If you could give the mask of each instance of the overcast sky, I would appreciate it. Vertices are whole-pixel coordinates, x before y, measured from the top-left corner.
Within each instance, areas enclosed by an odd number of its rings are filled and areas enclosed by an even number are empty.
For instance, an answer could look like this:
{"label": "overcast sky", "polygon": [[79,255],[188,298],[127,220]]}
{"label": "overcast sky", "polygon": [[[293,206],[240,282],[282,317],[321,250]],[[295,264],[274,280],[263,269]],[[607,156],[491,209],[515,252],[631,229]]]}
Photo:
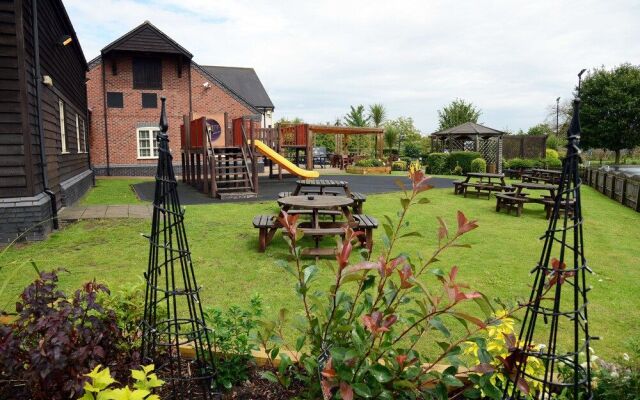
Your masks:
{"label": "overcast sky", "polygon": [[104,46],[147,19],[192,53],[196,62],[205,65],[254,67],[276,107],[275,117],[300,117],[310,123],[323,123],[344,115],[352,104],[384,103],[390,117],[411,116],[423,134],[437,129],[437,110],[457,97],[471,101],[483,111],[479,122],[498,129],[525,129],[545,119],[548,107],[559,96],[569,99],[581,68],[610,67],[626,62],[640,64],[640,1],[542,1],[461,1],[372,1],[342,1],[148,0],[64,0],[87,59],[95,57]]}

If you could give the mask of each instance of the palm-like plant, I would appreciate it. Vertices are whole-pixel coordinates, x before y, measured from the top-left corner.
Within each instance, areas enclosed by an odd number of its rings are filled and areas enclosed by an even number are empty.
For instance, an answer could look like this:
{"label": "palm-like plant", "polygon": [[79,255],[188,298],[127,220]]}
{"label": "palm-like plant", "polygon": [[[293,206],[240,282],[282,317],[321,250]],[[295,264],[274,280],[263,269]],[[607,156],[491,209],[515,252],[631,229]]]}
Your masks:
{"label": "palm-like plant", "polygon": [[357,127],[363,127],[367,126],[369,121],[369,117],[365,115],[365,109],[363,105],[359,105],[356,107],[350,105],[350,112],[345,115],[344,119],[347,125]]}
{"label": "palm-like plant", "polygon": [[387,114],[386,109],[383,104],[377,103],[369,106],[369,119],[372,123],[375,128],[379,127],[383,124],[386,119]]}

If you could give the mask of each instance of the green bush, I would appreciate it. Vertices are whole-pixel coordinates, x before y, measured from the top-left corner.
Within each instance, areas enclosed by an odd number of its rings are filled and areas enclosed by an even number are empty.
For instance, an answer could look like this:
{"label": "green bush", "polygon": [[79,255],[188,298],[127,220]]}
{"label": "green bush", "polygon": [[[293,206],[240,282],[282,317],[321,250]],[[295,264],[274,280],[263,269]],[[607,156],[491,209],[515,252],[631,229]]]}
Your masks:
{"label": "green bush", "polygon": [[548,168],[558,168],[562,166],[562,161],[558,158],[546,158],[544,161],[545,167]]}
{"label": "green bush", "polygon": [[555,159],[559,159],[559,155],[557,151],[553,149],[547,148],[546,151],[546,159],[551,159],[549,158]]}
{"label": "green bush", "polygon": [[391,167],[392,169],[392,171],[406,171],[408,165],[406,161],[400,160],[399,161],[395,161],[393,162]]}
{"label": "green bush", "polygon": [[384,166],[384,163],[380,160],[372,158],[368,159],[366,159],[360,160],[355,163],[355,166],[362,167],[379,167]]}
{"label": "green bush", "polygon": [[432,153],[427,156],[426,161],[426,172],[430,174],[447,174],[450,170],[447,165],[448,154],[444,153]]}
{"label": "green bush", "polygon": [[521,169],[526,169],[533,168],[537,166],[537,161],[532,159],[525,159],[515,158],[508,161],[509,168],[516,170]]}
{"label": "green bush", "polygon": [[462,151],[460,152],[452,152],[448,155],[447,162],[447,169],[450,171],[454,170],[457,164],[461,167],[463,173],[469,172],[471,167],[471,163],[474,159],[483,157],[479,152]]}
{"label": "green bush", "polygon": [[421,156],[422,150],[419,144],[420,143],[409,142],[405,144],[404,149],[404,154],[406,157],[413,158],[417,158]]}
{"label": "green bush", "polygon": [[464,172],[462,168],[459,164],[456,164],[456,165],[452,171],[451,172],[452,175],[456,175],[460,176],[464,175]]}
{"label": "green bush", "polygon": [[472,172],[478,172],[482,173],[486,172],[487,168],[487,164],[485,160],[482,158],[477,158],[471,161],[470,170]]}

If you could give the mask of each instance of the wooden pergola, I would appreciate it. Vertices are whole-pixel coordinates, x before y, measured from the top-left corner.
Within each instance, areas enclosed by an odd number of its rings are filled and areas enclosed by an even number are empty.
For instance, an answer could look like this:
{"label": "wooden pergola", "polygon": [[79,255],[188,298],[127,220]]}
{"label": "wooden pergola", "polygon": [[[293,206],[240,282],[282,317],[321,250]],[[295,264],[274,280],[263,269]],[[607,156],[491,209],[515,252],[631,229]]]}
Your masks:
{"label": "wooden pergola", "polygon": [[457,126],[430,134],[432,151],[442,152],[465,151],[474,151],[479,152],[486,161],[488,169],[493,165],[495,171],[502,172],[502,143],[505,132],[500,131],[472,122],[468,122]]}
{"label": "wooden pergola", "polygon": [[[376,158],[383,158],[383,136],[384,128],[362,127],[339,126],[323,125],[318,125],[304,124],[307,136],[306,145],[306,169],[313,169],[313,134],[330,134],[337,135],[336,148],[342,150],[342,140],[350,135],[376,135],[377,139],[376,152]],[[338,146],[338,142],[340,142],[340,146]]]}

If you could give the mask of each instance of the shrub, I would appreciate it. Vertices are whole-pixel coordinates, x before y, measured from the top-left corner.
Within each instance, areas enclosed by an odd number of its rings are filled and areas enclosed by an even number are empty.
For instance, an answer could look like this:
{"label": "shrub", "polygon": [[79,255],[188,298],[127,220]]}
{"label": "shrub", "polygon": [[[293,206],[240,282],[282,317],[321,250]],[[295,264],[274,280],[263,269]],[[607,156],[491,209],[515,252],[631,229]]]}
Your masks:
{"label": "shrub", "polygon": [[397,160],[399,161],[394,161],[391,166],[392,170],[395,171],[406,171],[408,167],[407,166],[407,162],[402,160]]}
{"label": "shrub", "polygon": [[472,161],[477,158],[482,158],[481,154],[477,152],[463,151],[458,152],[452,152],[448,155],[447,162],[447,168],[451,171],[458,165],[462,168],[462,172],[465,173],[470,171]]}
{"label": "shrub", "polygon": [[409,142],[405,144],[404,149],[404,154],[405,156],[413,159],[413,158],[417,158],[421,156],[422,151],[421,147],[419,143],[411,142]]}
{"label": "shrub", "polygon": [[557,151],[553,149],[547,148],[546,151],[546,158],[548,159],[552,158],[553,159],[559,159],[559,155]]}
{"label": "shrub", "polygon": [[160,400],[159,396],[150,393],[154,390],[162,386],[165,382],[160,379],[153,373],[154,365],[143,366],[140,370],[132,370],[131,375],[134,381],[134,390],[126,386],[123,388],[114,388],[113,385],[117,381],[111,377],[110,368],[101,369],[100,365],[95,367],[92,372],[84,375],[89,378],[84,386],[85,394],[79,400],[100,400],[104,399],[121,400],[128,400],[132,399],[143,400]]}
{"label": "shrub", "polygon": [[63,399],[74,398],[81,394],[83,385],[86,379],[84,375],[97,365],[113,362],[117,358],[116,345],[120,337],[115,314],[112,310],[105,310],[96,300],[99,293],[108,292],[107,287],[94,281],[86,283],[69,298],[61,291],[57,290],[58,271],[40,273],[38,279],[25,288],[16,304],[17,320],[9,326],[0,326],[0,370],[11,379],[24,381],[32,399]]}
{"label": "shrub", "polygon": [[262,299],[256,295],[251,298],[248,309],[242,309],[237,306],[232,306],[225,312],[218,308],[210,308],[205,311],[205,321],[210,329],[209,339],[213,347],[217,374],[215,378],[215,386],[230,389],[234,384],[248,379],[248,368],[255,346],[251,338],[255,335],[255,331],[258,324],[258,319],[263,315]]}
{"label": "shrub", "polygon": [[508,164],[510,168],[515,170],[524,169],[534,168],[536,164],[536,161],[531,159],[525,159],[515,158],[510,160],[509,160]]}
{"label": "shrub", "polygon": [[[424,259],[399,252],[394,248],[405,237],[420,237],[420,232],[407,232],[409,210],[429,202],[419,194],[431,188],[422,170],[410,173],[412,185],[400,199],[396,222],[385,215],[383,247],[376,261],[370,261],[366,250],[362,250],[360,260],[352,263],[350,259],[359,234],[347,227],[337,250],[334,277],[323,291],[317,283],[327,281],[325,276],[318,280],[319,268],[312,263],[303,263],[298,242],[300,232],[297,226],[297,217],[282,213],[278,219],[283,226],[292,261],[282,261],[278,264],[295,282],[295,289],[300,301],[304,324],[296,317],[293,326],[300,334],[293,347],[282,334],[289,322],[288,312],[282,309],[276,321],[263,324],[258,336],[269,355],[279,354],[281,348],[301,352],[297,366],[284,356],[285,366],[263,374],[267,379],[287,385],[291,383],[291,375],[303,380],[309,398],[331,398],[339,392],[342,399],[350,399],[356,396],[370,398],[446,398],[447,386],[464,386],[455,376],[459,365],[460,343],[446,324],[450,321],[459,321],[468,328],[462,333],[462,341],[473,340],[477,332],[486,328],[485,322],[466,313],[472,300],[487,306],[479,308],[489,313],[488,301],[480,293],[468,290],[457,278],[458,268],[454,267],[448,273],[432,266],[437,257]],[[450,233],[443,219],[438,218],[436,255],[447,248],[467,246],[457,243],[463,235],[477,227],[475,221],[469,221],[462,212],[457,212],[457,227]],[[425,359],[413,348],[423,335],[434,339],[444,337],[440,343],[442,354],[429,360],[428,366],[423,365]],[[440,361],[454,366],[437,373],[432,367]],[[485,341],[477,340],[481,350],[486,351]],[[424,283],[429,276],[436,282]]]}
{"label": "shrub", "polygon": [[412,172],[413,173],[416,171],[424,169],[419,159],[415,159],[417,160],[414,160],[409,163],[408,170]]}
{"label": "shrub", "polygon": [[426,163],[426,172],[432,174],[446,174],[450,171],[447,167],[447,162],[448,154],[444,153],[431,153],[427,156]]}
{"label": "shrub", "polygon": [[482,173],[486,172],[487,168],[487,164],[485,160],[482,158],[476,158],[471,162],[470,169],[471,172],[478,172]]}
{"label": "shrub", "polygon": [[370,159],[365,159],[357,161],[354,165],[360,167],[380,167],[384,166],[384,162],[381,160],[373,158],[368,158]]}
{"label": "shrub", "polygon": [[594,373],[594,380],[596,383],[594,391],[594,398],[605,400],[629,400],[636,399],[640,391],[640,341],[636,339],[631,341],[631,349],[630,354],[625,353],[619,358],[615,364],[605,364],[600,368],[596,369]]}
{"label": "shrub", "polygon": [[456,175],[460,176],[464,175],[464,173],[462,167],[458,164],[456,164],[456,165],[452,171],[451,172],[452,175]]}
{"label": "shrub", "polygon": [[552,149],[557,151],[562,147],[566,146],[566,140],[565,138],[561,138],[555,135],[550,135],[547,137],[546,146],[547,148]]}
{"label": "shrub", "polygon": [[547,158],[544,160],[544,164],[546,168],[558,168],[562,166],[562,161],[558,158]]}

